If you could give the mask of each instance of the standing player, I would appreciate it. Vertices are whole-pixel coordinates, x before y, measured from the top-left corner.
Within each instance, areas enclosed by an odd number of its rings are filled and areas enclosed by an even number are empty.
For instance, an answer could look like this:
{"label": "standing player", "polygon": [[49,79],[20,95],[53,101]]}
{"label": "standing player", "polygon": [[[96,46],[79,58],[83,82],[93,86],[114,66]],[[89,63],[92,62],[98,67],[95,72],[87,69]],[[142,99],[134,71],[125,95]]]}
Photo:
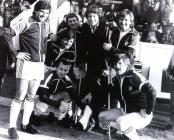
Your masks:
{"label": "standing player", "polygon": [[24,109],[22,122],[21,129],[22,131],[33,134],[38,133],[36,129],[35,129],[29,124],[29,120],[34,106],[34,98],[37,90],[40,84],[40,82],[44,77],[44,70],[45,48],[46,50],[45,45],[48,32],[47,22],[46,22],[49,16],[51,9],[50,3],[48,1],[44,0],[45,1],[38,1],[35,5],[33,13],[33,15],[27,19],[24,19],[15,24],[11,26],[13,31],[16,33],[14,34],[19,34],[20,50],[17,56],[16,73],[16,95],[12,102],[10,112],[10,123],[8,131],[9,137],[12,139],[16,139],[19,137],[17,133],[17,128],[16,124],[17,120],[21,107],[22,103],[24,103]]}

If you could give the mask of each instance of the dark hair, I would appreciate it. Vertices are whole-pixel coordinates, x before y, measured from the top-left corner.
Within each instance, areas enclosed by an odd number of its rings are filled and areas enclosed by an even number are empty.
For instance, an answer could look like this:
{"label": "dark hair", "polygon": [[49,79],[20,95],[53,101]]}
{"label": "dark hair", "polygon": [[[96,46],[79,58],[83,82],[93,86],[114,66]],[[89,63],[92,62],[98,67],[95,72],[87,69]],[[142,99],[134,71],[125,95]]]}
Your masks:
{"label": "dark hair", "polygon": [[78,14],[71,12],[73,13],[69,13],[66,17],[66,23],[68,23],[68,19],[71,18],[75,17],[79,22],[79,19],[77,15]]}
{"label": "dark hair", "polygon": [[99,15],[99,6],[95,5],[91,5],[87,10],[86,15],[91,14],[89,13],[93,13]]}
{"label": "dark hair", "polygon": [[69,39],[73,39],[75,37],[73,31],[68,29],[63,29],[59,31],[57,35],[57,38],[56,43],[59,47],[61,44],[62,39],[66,39],[65,38],[69,40]]}
{"label": "dark hair", "polygon": [[65,39],[70,39],[74,38],[74,34],[72,30],[67,29],[63,29],[59,31],[57,35],[58,37],[58,38],[62,39],[67,38]]}
{"label": "dark hair", "polygon": [[132,23],[131,26],[132,28],[134,25],[134,16],[132,12],[128,9],[125,9],[121,11],[118,16],[118,20],[121,18],[125,18],[128,14],[130,17],[130,19]]}
{"label": "dark hair", "polygon": [[60,63],[64,64],[65,65],[71,65],[71,64],[67,59],[61,58],[62,59],[58,59],[55,63],[54,66],[57,67],[58,67]]}
{"label": "dark hair", "polygon": [[10,5],[11,4],[9,0],[5,0],[3,4],[3,5],[8,4],[9,7]]}
{"label": "dark hair", "polygon": [[41,0],[37,2],[34,7],[34,11],[38,11],[42,9],[51,11],[51,6],[48,0]]}
{"label": "dark hair", "polygon": [[119,53],[117,54],[118,53],[111,55],[110,59],[109,60],[110,66],[113,67],[114,67],[114,64],[121,60],[122,58],[124,62],[125,63],[129,65],[130,65],[130,60],[128,55],[124,53]]}

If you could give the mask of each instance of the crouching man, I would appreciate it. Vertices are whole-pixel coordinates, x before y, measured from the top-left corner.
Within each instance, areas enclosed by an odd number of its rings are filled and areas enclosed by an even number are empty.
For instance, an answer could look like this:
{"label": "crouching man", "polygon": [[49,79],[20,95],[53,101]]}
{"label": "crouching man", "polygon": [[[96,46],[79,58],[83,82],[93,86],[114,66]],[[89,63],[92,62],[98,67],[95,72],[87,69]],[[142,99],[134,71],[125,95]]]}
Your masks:
{"label": "crouching man", "polygon": [[67,75],[69,71],[70,67],[71,64],[66,60],[64,59],[60,59],[55,66],[57,67],[56,70],[48,74],[47,78],[45,78],[44,82],[40,86],[37,92],[37,93],[39,96],[36,101],[34,111],[34,113],[30,119],[31,123],[34,122],[34,117],[35,119],[37,115],[37,121],[39,116],[49,116],[50,114],[59,121],[66,117],[70,106],[70,102],[74,99],[75,99],[74,94],[73,84],[69,77]]}
{"label": "crouching man", "polygon": [[118,100],[120,104],[120,108],[115,108],[105,111],[101,112],[99,115],[99,119],[102,123],[102,124],[106,126],[110,125],[110,126],[115,128],[122,134],[126,137],[132,140],[138,140],[140,139],[135,129],[139,129],[143,128],[148,125],[151,121],[153,116],[152,111],[153,111],[156,99],[156,92],[155,90],[149,82],[140,74],[129,68],[130,64],[130,61],[126,54],[114,54],[111,59],[111,66],[115,69],[116,75],[112,78],[111,83],[109,88],[111,95],[111,99],[118,99]]}

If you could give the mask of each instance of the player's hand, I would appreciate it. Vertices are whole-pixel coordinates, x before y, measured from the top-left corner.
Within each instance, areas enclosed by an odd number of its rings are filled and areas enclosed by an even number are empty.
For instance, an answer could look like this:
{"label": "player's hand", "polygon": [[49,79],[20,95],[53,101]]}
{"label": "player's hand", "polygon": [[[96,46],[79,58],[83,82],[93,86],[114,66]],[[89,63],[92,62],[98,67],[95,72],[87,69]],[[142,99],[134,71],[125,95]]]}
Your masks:
{"label": "player's hand", "polygon": [[112,46],[112,44],[108,43],[104,43],[103,46],[104,50],[109,51],[111,50]]}
{"label": "player's hand", "polygon": [[59,111],[62,113],[68,112],[67,111],[69,106],[69,102],[67,102],[64,100],[62,100],[59,107]]}
{"label": "player's hand", "polygon": [[82,101],[83,103],[90,104],[92,97],[92,93],[88,93],[84,98]]}
{"label": "player's hand", "polygon": [[31,59],[30,54],[25,52],[19,52],[17,56],[18,59],[20,59],[28,61]]}
{"label": "player's hand", "polygon": [[102,75],[106,77],[109,76],[109,71],[107,70],[103,70],[103,71]]}
{"label": "player's hand", "polygon": [[51,41],[55,41],[59,38],[58,37],[57,35],[52,33],[53,34],[50,34],[49,38]]}
{"label": "player's hand", "polygon": [[15,65],[15,63],[12,63],[9,67],[9,69],[14,69]]}

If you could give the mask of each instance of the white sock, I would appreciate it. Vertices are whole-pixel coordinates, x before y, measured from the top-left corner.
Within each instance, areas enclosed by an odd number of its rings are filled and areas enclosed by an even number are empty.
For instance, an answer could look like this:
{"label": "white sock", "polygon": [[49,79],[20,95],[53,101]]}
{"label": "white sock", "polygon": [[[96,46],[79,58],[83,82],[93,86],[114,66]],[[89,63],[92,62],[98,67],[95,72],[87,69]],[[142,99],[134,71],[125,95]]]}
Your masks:
{"label": "white sock", "polygon": [[26,99],[25,98],[24,105],[23,117],[22,124],[24,125],[28,125],[29,124],[29,120],[33,110],[34,106],[34,101],[30,101]]}
{"label": "white sock", "polygon": [[87,105],[86,105],[83,116],[82,117],[79,122],[80,122],[83,126],[84,131],[87,127],[90,117],[92,113],[92,112],[91,108]]}
{"label": "white sock", "polygon": [[21,108],[22,101],[20,101],[20,100],[15,98],[15,100],[14,98],[11,104],[10,113],[10,121],[9,128],[16,128],[17,127],[16,123],[17,123],[18,116],[20,112]]}

